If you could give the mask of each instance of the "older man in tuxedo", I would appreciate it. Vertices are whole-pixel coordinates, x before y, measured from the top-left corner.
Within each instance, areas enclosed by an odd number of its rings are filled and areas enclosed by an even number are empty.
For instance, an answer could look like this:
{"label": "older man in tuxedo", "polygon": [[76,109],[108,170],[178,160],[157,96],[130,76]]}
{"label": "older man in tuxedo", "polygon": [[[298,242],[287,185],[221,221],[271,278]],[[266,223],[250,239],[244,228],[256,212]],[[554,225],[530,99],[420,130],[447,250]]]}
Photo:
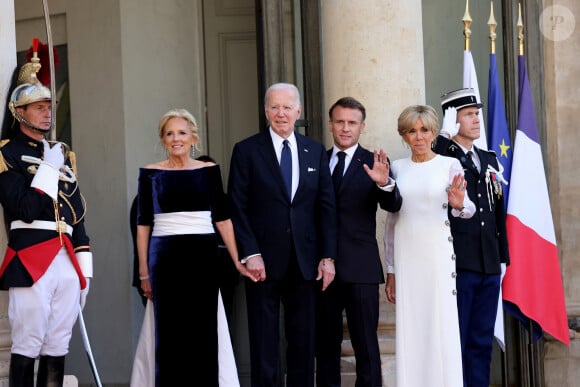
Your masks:
{"label": "older man in tuxedo", "polygon": [[233,149],[228,187],[232,205],[232,215],[240,256],[249,271],[258,278],[258,282],[246,281],[246,295],[250,341],[251,383],[253,387],[276,386],[279,380],[280,358],[279,337],[281,304],[284,309],[284,324],[287,343],[286,386],[291,387],[308,387],[314,385],[315,311],[317,292],[317,280],[322,280],[322,289],[326,289],[335,278],[334,259],[336,252],[336,208],[327,155],[323,145],[294,131],[294,124],[301,114],[300,93],[293,84],[279,83],[269,87],[265,95],[265,114],[269,124],[268,130],[252,136],[236,144]]}

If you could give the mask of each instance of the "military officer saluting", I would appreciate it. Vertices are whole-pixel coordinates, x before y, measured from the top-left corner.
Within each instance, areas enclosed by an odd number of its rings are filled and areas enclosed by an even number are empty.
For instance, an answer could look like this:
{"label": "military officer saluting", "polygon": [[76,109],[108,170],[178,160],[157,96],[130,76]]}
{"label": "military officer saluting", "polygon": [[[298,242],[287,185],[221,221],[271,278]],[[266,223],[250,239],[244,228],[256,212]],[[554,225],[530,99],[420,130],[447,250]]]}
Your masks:
{"label": "military officer saluting", "polygon": [[510,263],[506,233],[506,213],[501,188],[501,168],[494,152],[481,149],[474,146],[474,142],[480,135],[480,109],[483,105],[478,101],[473,89],[467,88],[447,93],[440,98],[444,114],[443,127],[434,148],[437,153],[457,158],[464,168],[468,194],[476,206],[476,213],[469,219],[450,216],[454,250],[456,257],[456,285],[464,380],[464,387],[488,387],[490,383],[490,371],[494,331],[501,280],[502,267]]}
{"label": "military officer saluting", "polygon": [[8,311],[12,343],[9,376],[9,386],[33,387],[35,359],[39,357],[37,386],[63,386],[65,356],[68,352],[72,330],[89,289],[89,280],[92,276],[92,255],[84,225],[85,203],[78,186],[74,154],[65,143],[47,141],[45,137],[52,129],[51,91],[35,77],[40,65],[34,46],[34,57],[22,67],[16,88],[10,95],[8,105],[15,120],[12,128],[6,128],[0,146],[0,199],[8,233],[8,245],[0,271],[0,289],[9,291],[9,306]]}

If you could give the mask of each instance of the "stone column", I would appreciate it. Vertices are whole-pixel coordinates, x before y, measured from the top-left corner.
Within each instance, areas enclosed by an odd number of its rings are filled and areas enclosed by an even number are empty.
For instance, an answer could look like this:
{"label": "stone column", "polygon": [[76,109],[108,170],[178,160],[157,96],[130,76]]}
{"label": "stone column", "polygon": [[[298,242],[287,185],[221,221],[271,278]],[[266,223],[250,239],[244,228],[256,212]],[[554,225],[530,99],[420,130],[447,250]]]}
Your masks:
{"label": "stone column", "polygon": [[580,155],[577,148],[580,143],[580,133],[578,129],[578,105],[580,101],[580,94],[577,89],[580,70],[576,53],[580,48],[580,34],[578,30],[580,18],[580,4],[576,2],[566,2],[546,1],[540,19],[542,35],[544,39],[544,58],[546,109],[546,148],[544,152],[544,162],[547,173],[552,213],[554,220],[568,317],[572,330],[570,348],[548,336],[544,349],[545,354],[544,363],[545,385],[573,386],[578,384],[580,374],[580,257],[578,253],[580,228],[580,213],[577,208],[580,201],[580,184],[577,167],[580,163]]}
{"label": "stone column", "polygon": [[[330,106],[340,97],[351,96],[362,102],[367,111],[366,128],[359,142],[368,149],[385,149],[391,160],[406,156],[408,151],[404,148],[396,129],[398,115],[408,105],[425,103],[425,88],[421,0],[400,1],[394,0],[368,0],[363,3],[347,0],[329,0],[322,3],[323,64],[325,117]],[[379,326],[379,336],[382,356],[384,386],[395,386],[394,342],[395,307],[386,300],[384,286],[380,286],[381,310]],[[354,379],[354,361],[349,343],[345,341],[343,348],[343,385],[351,385]],[[384,257],[382,238],[386,215],[382,210],[377,213],[377,238]],[[332,142],[332,136],[327,132],[326,143],[328,148]],[[349,334],[345,326],[345,337]]]}
{"label": "stone column", "polygon": [[[366,129],[361,138],[361,144],[370,149],[382,147],[387,151],[391,159],[399,158],[407,154],[396,130],[396,121],[399,114],[407,105],[425,102],[425,87],[421,1],[415,0],[402,2],[394,0],[366,0],[364,4],[347,0],[332,0],[322,2],[323,63],[325,111],[340,97],[349,95],[361,101],[367,109]],[[327,144],[331,144],[331,136],[327,133]]]}
{"label": "stone column", "polygon": [[[0,110],[0,122],[2,122],[8,96],[7,95],[10,85],[13,72],[16,66],[16,47],[14,2],[10,0],[0,2],[0,50],[3,54],[0,57],[0,100],[3,104]],[[8,301],[8,293],[4,291],[0,291],[0,386],[8,386],[8,377],[11,341],[10,338],[10,331],[7,313]],[[7,240],[7,235],[5,234],[3,214],[0,206],[0,262],[2,259],[5,251]]]}

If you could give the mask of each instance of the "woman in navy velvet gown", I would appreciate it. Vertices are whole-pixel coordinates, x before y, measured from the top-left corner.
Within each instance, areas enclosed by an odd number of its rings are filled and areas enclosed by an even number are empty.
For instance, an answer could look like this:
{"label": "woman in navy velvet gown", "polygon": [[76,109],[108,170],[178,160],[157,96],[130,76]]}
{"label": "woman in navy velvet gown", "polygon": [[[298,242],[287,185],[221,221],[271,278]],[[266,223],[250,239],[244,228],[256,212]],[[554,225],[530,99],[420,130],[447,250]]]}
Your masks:
{"label": "woman in navy velvet gown", "polygon": [[[144,295],[153,301],[155,321],[155,386],[168,386],[171,380],[195,380],[197,385],[218,386],[218,327],[217,317],[219,277],[218,242],[212,220],[219,232],[238,270],[243,275],[249,275],[239,261],[233,228],[230,218],[227,199],[223,189],[221,173],[218,164],[194,160],[192,154],[199,141],[198,131],[195,118],[185,109],[173,109],[162,116],[159,125],[159,136],[168,158],[140,169],[139,176],[137,228],[137,246],[139,258],[139,274]],[[200,353],[195,362],[191,360],[192,351]],[[189,302],[187,306],[175,307],[181,300]],[[186,318],[193,310],[194,318]]]}

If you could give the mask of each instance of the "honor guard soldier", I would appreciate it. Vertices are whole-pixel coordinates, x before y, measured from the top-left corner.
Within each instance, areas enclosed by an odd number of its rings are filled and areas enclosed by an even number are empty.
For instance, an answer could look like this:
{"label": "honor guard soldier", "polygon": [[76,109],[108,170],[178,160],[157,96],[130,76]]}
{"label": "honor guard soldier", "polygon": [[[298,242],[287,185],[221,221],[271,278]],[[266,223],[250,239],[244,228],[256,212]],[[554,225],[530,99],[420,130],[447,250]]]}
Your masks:
{"label": "honor guard soldier", "polygon": [[92,273],[92,256],[84,223],[86,207],[78,185],[74,154],[65,143],[46,141],[52,127],[51,91],[36,78],[40,66],[37,51],[38,42],[36,38],[33,44],[34,57],[20,71],[17,85],[9,97],[8,107],[16,121],[14,130],[4,133],[0,146],[0,203],[3,209],[8,235],[8,244],[0,272],[0,289],[10,291],[8,312],[12,340],[9,379],[9,386],[26,387],[33,386],[35,360],[39,358],[36,386],[63,386],[65,357],[68,352],[72,329],[85,302]]}
{"label": "honor guard soldier", "polygon": [[490,372],[495,321],[497,312],[502,272],[509,263],[509,256],[506,232],[506,214],[501,186],[502,176],[502,169],[494,152],[478,148],[473,143],[480,135],[480,109],[483,105],[478,101],[473,89],[465,88],[447,93],[441,97],[441,103],[444,114],[443,126],[434,148],[435,152],[458,159],[463,167],[468,196],[475,203],[476,212],[470,219],[449,216],[456,262],[456,284],[464,382],[465,387],[488,387],[490,383]]}

